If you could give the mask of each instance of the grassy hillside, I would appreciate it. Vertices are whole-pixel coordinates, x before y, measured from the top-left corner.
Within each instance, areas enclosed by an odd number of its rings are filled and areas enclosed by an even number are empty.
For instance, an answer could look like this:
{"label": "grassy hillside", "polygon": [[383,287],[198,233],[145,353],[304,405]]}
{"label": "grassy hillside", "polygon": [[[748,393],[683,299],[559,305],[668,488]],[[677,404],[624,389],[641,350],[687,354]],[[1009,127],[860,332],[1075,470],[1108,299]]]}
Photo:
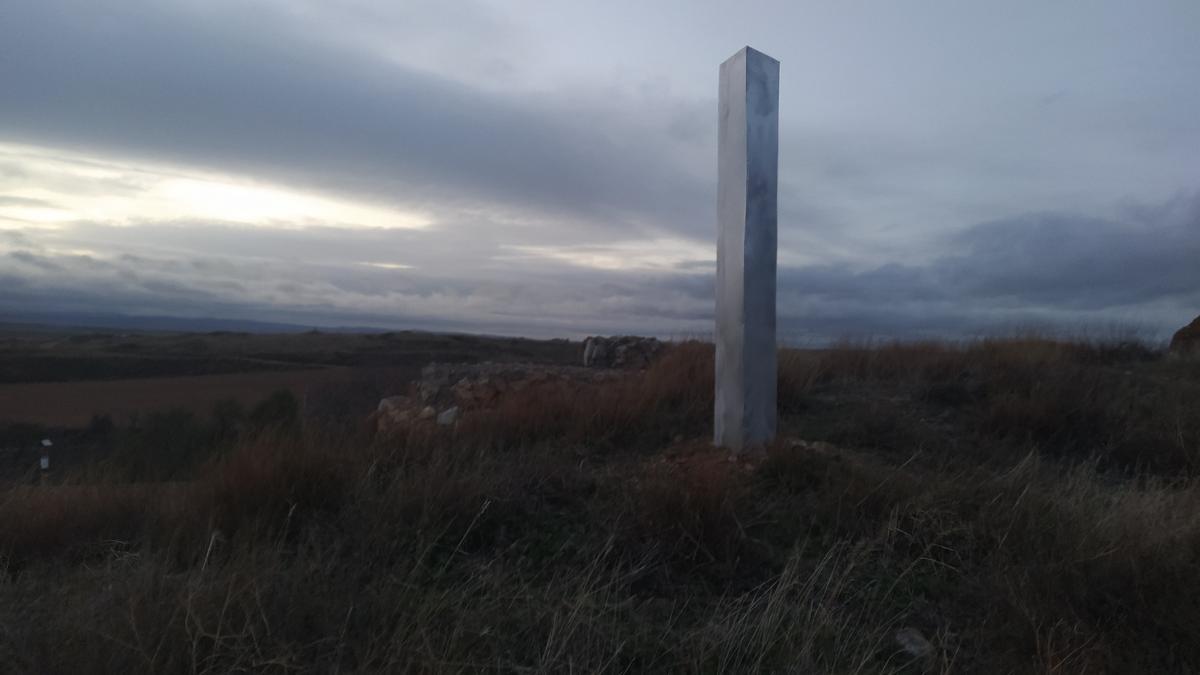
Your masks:
{"label": "grassy hillside", "polygon": [[[1029,340],[966,345],[848,346],[824,352],[783,352],[780,375],[781,437],[764,455],[733,463],[708,445],[712,400],[711,347],[693,342],[674,347],[644,374],[597,385],[552,382],[509,393],[497,409],[465,416],[455,428],[416,424],[392,439],[373,438],[362,424],[305,421],[278,405],[219,434],[211,419],[163,473],[162,445],[152,440],[80,469],[65,485],[8,487],[0,497],[0,663],[17,672],[755,672],[1187,673],[1200,671],[1200,483],[1200,363],[1168,359],[1136,345],[1088,345]],[[896,637],[929,648],[923,657],[902,650]]]}

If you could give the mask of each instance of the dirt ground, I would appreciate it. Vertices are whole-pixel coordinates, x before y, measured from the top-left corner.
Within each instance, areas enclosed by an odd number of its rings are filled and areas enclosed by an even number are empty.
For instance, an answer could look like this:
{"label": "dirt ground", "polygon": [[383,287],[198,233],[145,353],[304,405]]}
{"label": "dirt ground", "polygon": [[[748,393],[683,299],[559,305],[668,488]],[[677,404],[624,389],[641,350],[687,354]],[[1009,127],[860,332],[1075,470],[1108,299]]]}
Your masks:
{"label": "dirt ground", "polygon": [[310,387],[351,379],[359,369],[333,367],[316,369],[273,372],[259,372],[213,375],[72,382],[16,383],[0,384],[0,423],[27,423],[55,427],[77,427],[87,425],[94,415],[109,415],[119,423],[136,413],[178,408],[202,414],[210,411],[215,401],[233,399],[247,406],[253,405],[275,391],[283,389],[291,391],[301,398]]}

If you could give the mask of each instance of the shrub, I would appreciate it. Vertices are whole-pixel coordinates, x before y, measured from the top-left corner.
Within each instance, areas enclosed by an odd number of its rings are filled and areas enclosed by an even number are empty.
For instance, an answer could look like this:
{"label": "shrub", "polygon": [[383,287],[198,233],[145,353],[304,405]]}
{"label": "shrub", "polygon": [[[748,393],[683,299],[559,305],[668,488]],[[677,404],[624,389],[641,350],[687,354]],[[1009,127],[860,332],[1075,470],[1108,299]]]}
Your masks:
{"label": "shrub", "polygon": [[300,406],[299,401],[293,393],[287,390],[280,390],[275,392],[254,407],[249,414],[248,418],[250,423],[260,429],[275,427],[284,428],[294,425],[299,420]]}
{"label": "shrub", "polygon": [[127,427],[120,430],[113,453],[108,462],[108,467],[129,480],[138,481],[180,479],[186,477],[190,470],[213,454],[211,429],[191,412],[179,409],[160,412],[153,412],[136,419]]}

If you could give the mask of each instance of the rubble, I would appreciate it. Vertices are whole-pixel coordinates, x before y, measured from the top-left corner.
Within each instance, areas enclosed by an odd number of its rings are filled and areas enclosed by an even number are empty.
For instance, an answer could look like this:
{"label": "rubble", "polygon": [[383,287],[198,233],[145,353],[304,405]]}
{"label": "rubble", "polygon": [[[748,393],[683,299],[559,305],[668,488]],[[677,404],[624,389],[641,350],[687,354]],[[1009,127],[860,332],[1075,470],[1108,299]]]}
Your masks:
{"label": "rubble", "polygon": [[664,344],[656,338],[630,336],[618,336],[612,337],[592,336],[584,340],[583,366],[591,368],[644,369],[662,349]]}
{"label": "rubble", "polygon": [[422,369],[420,379],[411,384],[407,393],[383,398],[372,417],[377,432],[387,434],[417,423],[435,423],[441,426],[452,426],[471,411],[494,408],[506,394],[543,383],[558,382],[599,382],[622,377],[621,371],[568,366],[521,363],[500,363],[486,362],[475,364],[431,363]]}

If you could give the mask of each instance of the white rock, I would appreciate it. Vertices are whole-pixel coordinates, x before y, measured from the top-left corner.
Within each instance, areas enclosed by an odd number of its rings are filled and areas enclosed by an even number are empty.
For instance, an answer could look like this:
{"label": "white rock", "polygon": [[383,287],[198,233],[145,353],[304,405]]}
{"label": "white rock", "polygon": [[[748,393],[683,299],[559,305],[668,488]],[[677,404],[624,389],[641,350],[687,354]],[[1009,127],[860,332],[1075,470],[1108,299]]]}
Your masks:
{"label": "white rock", "polygon": [[381,413],[389,413],[398,412],[403,410],[411,405],[411,401],[407,396],[400,395],[396,396],[392,396],[381,399],[378,405],[377,410]]}
{"label": "white rock", "polygon": [[591,368],[645,368],[662,347],[662,343],[655,338],[649,338],[633,336],[616,336],[612,337],[590,336],[584,342],[584,366]]}
{"label": "white rock", "polygon": [[448,426],[454,424],[458,417],[459,413],[459,409],[457,406],[453,406],[437,416],[437,424],[444,426]]}
{"label": "white rock", "polygon": [[918,658],[926,657],[933,652],[933,645],[915,628],[908,627],[900,630],[895,634],[896,642],[899,644],[903,651],[913,657]]}

